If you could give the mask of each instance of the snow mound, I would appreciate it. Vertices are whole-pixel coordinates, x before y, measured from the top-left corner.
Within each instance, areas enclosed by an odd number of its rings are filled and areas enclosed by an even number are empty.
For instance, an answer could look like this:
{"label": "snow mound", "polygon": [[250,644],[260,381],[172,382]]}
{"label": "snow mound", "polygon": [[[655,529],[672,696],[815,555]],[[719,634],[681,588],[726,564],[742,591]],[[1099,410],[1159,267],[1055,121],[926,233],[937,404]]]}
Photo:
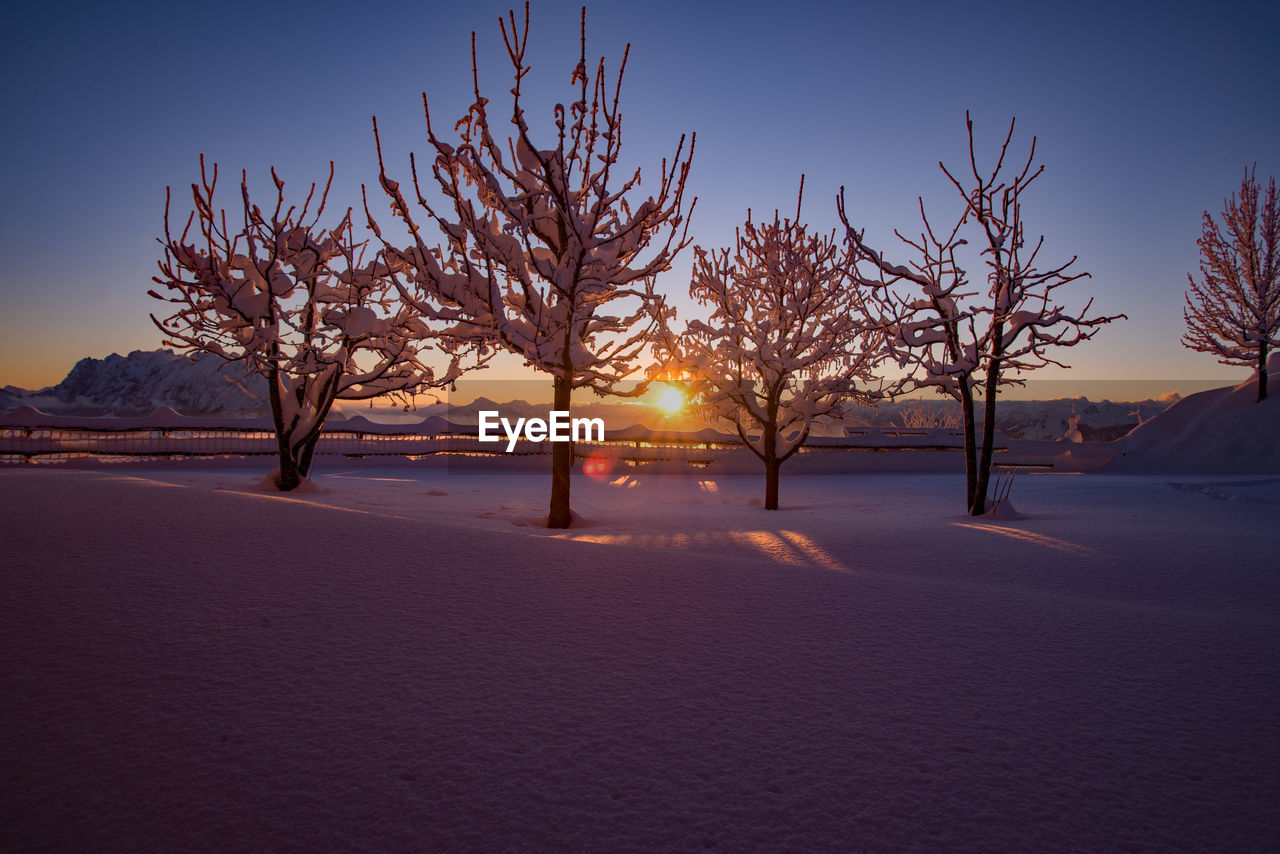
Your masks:
{"label": "snow mound", "polygon": [[989,518],[1011,521],[1022,520],[1029,518],[1026,515],[1017,510],[1010,499],[1006,498],[996,502],[988,502],[988,511],[986,515]]}
{"label": "snow mound", "polygon": [[[543,514],[542,516],[517,519],[512,524],[518,527],[544,528],[550,530],[562,530],[549,528],[550,520],[550,514]],[[578,529],[592,526],[591,522],[585,519],[575,510],[571,506],[569,528]]]}
{"label": "snow mound", "polygon": [[[1126,473],[1167,473],[1255,474],[1280,473],[1280,394],[1271,393],[1265,401],[1257,402],[1257,380],[1252,379],[1233,388],[1226,387],[1189,395],[1156,417],[1142,424],[1123,440],[1119,452],[1108,471]],[[1269,388],[1280,386],[1280,372],[1269,371]]]}
{"label": "snow mound", "polygon": [[[280,484],[280,470],[278,466],[268,474],[250,487],[250,491],[277,494],[281,493]],[[284,494],[290,495],[305,494],[319,495],[328,494],[329,490],[316,484],[309,478],[304,477],[300,481],[298,487]]]}

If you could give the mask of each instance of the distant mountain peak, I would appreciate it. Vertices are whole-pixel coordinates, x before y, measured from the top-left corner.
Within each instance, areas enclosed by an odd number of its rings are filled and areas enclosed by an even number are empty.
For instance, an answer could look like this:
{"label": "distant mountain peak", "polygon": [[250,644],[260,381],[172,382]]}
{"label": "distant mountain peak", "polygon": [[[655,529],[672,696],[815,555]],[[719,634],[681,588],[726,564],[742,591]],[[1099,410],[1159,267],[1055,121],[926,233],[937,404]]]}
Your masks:
{"label": "distant mountain peak", "polygon": [[194,360],[167,349],[150,351],[135,350],[126,356],[113,353],[102,359],[87,357],[79,360],[61,382],[45,389],[30,391],[8,387],[0,397],[0,406],[7,410],[29,405],[51,414],[131,417],[144,416],[163,406],[190,416],[219,415],[238,417],[260,416],[268,411],[266,383],[260,376],[246,374],[241,366],[227,363],[211,354],[200,354]]}

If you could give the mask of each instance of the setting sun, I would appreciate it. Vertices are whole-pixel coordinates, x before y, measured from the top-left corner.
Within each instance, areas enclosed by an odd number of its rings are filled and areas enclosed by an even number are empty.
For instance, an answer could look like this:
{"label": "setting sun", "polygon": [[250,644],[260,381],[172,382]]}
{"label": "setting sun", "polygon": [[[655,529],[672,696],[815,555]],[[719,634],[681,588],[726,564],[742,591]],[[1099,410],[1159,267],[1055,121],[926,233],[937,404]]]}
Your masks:
{"label": "setting sun", "polygon": [[655,404],[666,413],[673,414],[679,411],[683,408],[685,401],[683,393],[677,388],[671,386],[667,386],[658,390],[655,400]]}

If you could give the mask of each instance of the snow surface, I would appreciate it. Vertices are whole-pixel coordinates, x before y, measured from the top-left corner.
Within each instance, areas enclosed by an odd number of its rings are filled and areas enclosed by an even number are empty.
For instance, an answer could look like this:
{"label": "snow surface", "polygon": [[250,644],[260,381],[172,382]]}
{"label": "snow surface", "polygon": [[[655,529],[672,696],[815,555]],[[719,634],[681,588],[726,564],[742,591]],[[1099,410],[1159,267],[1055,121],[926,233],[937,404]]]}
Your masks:
{"label": "snow surface", "polygon": [[322,467],[311,495],[255,492],[261,469],[104,466],[84,469],[25,467],[0,470],[3,611],[0,615],[0,735],[4,758],[0,845],[6,851],[329,851],[1264,852],[1280,837],[1280,578],[1276,557],[1280,478],[1021,474],[1011,491],[1022,520],[961,516],[962,476],[783,476],[781,512],[750,507],[764,489],[761,476],[579,478],[573,489],[583,526],[555,533],[532,526],[546,512],[547,477],[387,466]]}

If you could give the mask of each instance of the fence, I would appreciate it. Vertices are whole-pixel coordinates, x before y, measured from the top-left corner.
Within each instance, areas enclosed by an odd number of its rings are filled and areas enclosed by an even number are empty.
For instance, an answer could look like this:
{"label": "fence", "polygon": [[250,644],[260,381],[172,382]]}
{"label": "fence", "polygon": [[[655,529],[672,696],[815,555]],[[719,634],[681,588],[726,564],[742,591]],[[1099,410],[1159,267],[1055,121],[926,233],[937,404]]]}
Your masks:
{"label": "fence", "polygon": [[[270,456],[278,453],[274,431],[266,420],[192,419],[165,410],[140,419],[82,418],[46,415],[30,409],[0,417],[0,463],[56,462],[87,457],[108,460],[212,458]],[[323,431],[315,452],[321,457],[422,459],[428,457],[496,457],[508,459],[550,454],[550,444],[519,440],[509,455],[506,442],[479,442],[474,426],[455,424],[435,416],[417,424],[387,425],[358,418],[331,421]],[[933,468],[962,468],[963,435],[953,430],[869,427],[848,429],[842,437],[812,437],[787,467],[815,470],[862,468],[920,467],[930,458]],[[654,431],[640,426],[606,433],[604,440],[575,443],[576,458],[632,465],[667,462],[690,468],[753,469],[759,464],[737,437],[708,430],[692,433]],[[1005,465],[1050,466],[1072,453],[1062,442],[1013,442],[1003,438],[997,445],[997,459]],[[877,454],[893,457],[895,461],[853,463],[849,458]]]}

